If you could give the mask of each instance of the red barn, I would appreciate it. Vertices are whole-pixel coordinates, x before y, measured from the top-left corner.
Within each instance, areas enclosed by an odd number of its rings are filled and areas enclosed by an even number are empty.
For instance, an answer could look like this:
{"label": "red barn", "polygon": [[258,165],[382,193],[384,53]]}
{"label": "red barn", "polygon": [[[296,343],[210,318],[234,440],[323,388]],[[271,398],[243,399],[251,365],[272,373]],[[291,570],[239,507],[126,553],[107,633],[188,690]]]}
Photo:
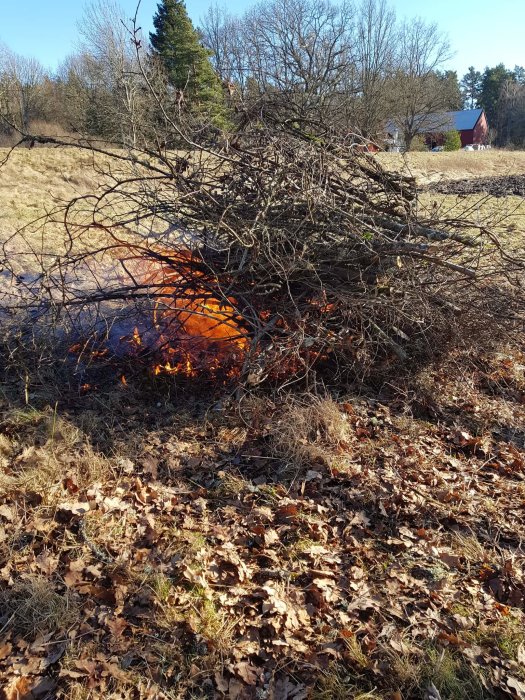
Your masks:
{"label": "red barn", "polygon": [[422,123],[420,133],[424,135],[427,144],[430,148],[444,143],[446,132],[454,130],[459,132],[461,139],[461,146],[472,145],[487,145],[489,138],[489,131],[487,119],[484,110],[480,109],[466,110],[439,113],[428,115]]}
{"label": "red barn", "polygon": [[487,145],[489,138],[489,129],[487,119],[483,109],[476,109],[472,110],[466,110],[454,112],[450,112],[449,114],[453,123],[452,129],[456,130],[460,133],[462,146],[473,144]]}
{"label": "red barn", "polygon": [[[489,129],[487,120],[484,110],[480,109],[466,110],[421,115],[416,117],[416,125],[419,121],[418,133],[424,137],[428,148],[443,145],[446,132],[456,130],[460,133],[462,147],[472,144],[485,145],[489,142]],[[387,123],[386,128],[388,149],[402,150],[403,146],[400,128],[394,120]]]}

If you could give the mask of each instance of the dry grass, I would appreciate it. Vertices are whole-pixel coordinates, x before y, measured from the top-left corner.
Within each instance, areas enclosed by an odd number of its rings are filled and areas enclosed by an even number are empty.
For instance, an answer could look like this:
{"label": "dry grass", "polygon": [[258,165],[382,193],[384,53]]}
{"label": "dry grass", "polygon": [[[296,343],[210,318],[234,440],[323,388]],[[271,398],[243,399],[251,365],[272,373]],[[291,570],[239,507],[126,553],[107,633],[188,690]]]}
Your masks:
{"label": "dry grass", "polygon": [[493,563],[496,557],[495,553],[484,547],[474,535],[464,535],[459,533],[455,533],[452,537],[452,547],[455,554],[464,557],[471,565],[482,563]]}
{"label": "dry grass", "polygon": [[307,396],[303,402],[291,401],[277,421],[270,426],[271,443],[274,453],[298,468],[314,464],[323,464],[331,468],[340,462],[343,456],[348,455],[353,437],[352,428],[341,408],[333,399]]}
{"label": "dry grass", "polygon": [[[102,183],[101,170],[110,166],[110,159],[102,156],[93,156],[87,152],[64,147],[52,148],[21,149],[13,152],[1,169],[0,188],[0,241],[15,230],[29,224],[53,209],[60,206],[74,198],[96,190]],[[422,183],[445,178],[450,179],[497,175],[525,173],[525,152],[511,152],[492,150],[483,152],[421,153],[398,154],[392,153],[379,153],[376,157],[387,169],[402,170],[413,173]],[[0,148],[0,163],[8,153],[7,148]]]}
{"label": "dry grass", "polygon": [[[102,183],[101,169],[109,167],[110,159],[102,156],[93,156],[87,152],[63,147],[49,148],[22,149],[12,152],[6,164],[2,166],[0,182],[0,240],[13,231],[36,220],[54,208],[67,203],[70,199],[96,190]],[[484,152],[420,153],[399,154],[391,153],[379,153],[376,157],[388,169],[410,171],[422,181],[434,181],[444,177],[448,179],[525,173],[525,152],[510,152],[493,150]],[[8,149],[0,148],[0,162],[6,157]]]}
{"label": "dry grass", "polygon": [[[8,159],[0,168],[0,245],[6,245],[6,254],[12,257],[16,274],[26,275],[40,270],[39,257],[45,259],[46,255],[64,253],[67,241],[63,224],[64,207],[75,198],[99,191],[101,186],[109,181],[102,173],[119,167],[109,157],[95,156],[87,152],[62,147],[52,148],[19,149],[11,152]],[[83,204],[75,208],[75,220],[84,221]],[[10,152],[7,148],[0,148],[0,164]]]}
{"label": "dry grass", "polygon": [[386,700],[386,696],[382,694],[378,694],[374,691],[365,692],[361,692],[358,688],[360,684],[359,679],[353,674],[348,672],[346,668],[339,664],[333,662],[329,668],[321,673],[317,684],[312,693],[309,697],[313,700]]}
{"label": "dry grass", "polygon": [[481,680],[482,668],[474,670],[462,656],[445,648],[429,647],[426,654],[426,658],[419,667],[420,688],[426,688],[431,683],[435,686],[444,700],[487,700],[493,696],[486,691]]}
{"label": "dry grass", "polygon": [[45,632],[54,632],[60,630],[66,630],[77,621],[79,613],[76,603],[71,593],[67,590],[63,593],[57,593],[50,584],[49,580],[42,576],[31,576],[23,580],[16,581],[12,588],[3,591],[0,595],[0,602],[4,617],[5,628],[13,629],[15,633],[29,638],[33,638]]}
{"label": "dry grass", "polygon": [[[58,124],[43,120],[32,120],[29,124],[28,131],[33,134],[37,134],[43,136],[53,137],[59,139],[66,139],[73,142],[77,135],[69,131]],[[15,146],[20,140],[20,135],[11,130],[10,132],[2,132],[0,135],[0,148],[10,148]]]}
{"label": "dry grass", "polygon": [[494,697],[486,691],[482,680],[483,668],[472,668],[469,663],[458,653],[450,649],[437,646],[431,643],[424,648],[411,647],[407,639],[407,650],[402,652],[395,651],[389,646],[385,646],[385,654],[389,661],[389,669],[393,684],[404,688],[409,697],[421,697],[428,698],[427,691],[431,686],[435,687],[443,700],[487,700]]}
{"label": "dry grass", "polygon": [[[415,178],[419,185],[426,185],[444,180],[457,180],[482,177],[525,174],[525,151],[509,151],[495,150],[467,152],[462,150],[455,152],[417,152],[405,154],[389,153],[380,153],[376,156],[383,166],[389,170],[400,171]],[[454,220],[465,218],[480,226],[485,226],[500,235],[504,241],[515,247],[523,248],[523,234],[525,230],[525,209],[523,197],[511,196],[496,199],[483,193],[464,196],[446,195],[434,192],[423,192],[419,194],[418,203],[420,214],[430,220]]]}
{"label": "dry grass", "polygon": [[223,609],[213,590],[197,585],[190,589],[184,605],[182,605],[171,580],[162,574],[154,574],[148,583],[155,596],[157,603],[157,622],[161,628],[170,629],[181,622],[187,624],[205,643],[207,651],[223,651],[233,645],[236,620],[229,616],[227,610]]}
{"label": "dry grass", "polygon": [[[72,478],[82,499],[87,488],[100,481],[103,494],[114,496],[121,483],[116,462],[97,453],[87,437],[111,433],[108,449],[130,455],[139,468],[142,441],[164,460],[172,448],[182,463],[193,451],[184,449],[185,441],[194,440],[204,456],[211,450],[214,460],[191,468],[180,485],[170,476],[169,485],[181,486],[180,501],[174,516],[146,506],[147,513],[154,513],[162,538],[152,551],[159,558],[142,567],[137,559],[125,585],[145,592],[144,600],[153,600],[148,638],[148,668],[144,676],[169,677],[169,691],[175,698],[177,679],[189,684],[194,666],[218,669],[238,640],[236,628],[245,608],[224,606],[225,589],[199,585],[198,579],[214,559],[218,533],[231,542],[243,541],[253,521],[242,521],[239,528],[232,523],[246,512],[271,513],[277,510],[283,493],[273,481],[273,456],[297,469],[322,464],[335,474],[352,459],[374,466],[377,453],[392,462],[398,450],[389,435],[359,442],[350,409],[329,398],[295,397],[277,409],[267,398],[256,398],[242,404],[242,423],[217,416],[213,439],[209,429],[175,403],[167,425],[150,432],[138,421],[131,422],[122,435],[116,429],[121,418],[116,393],[114,401],[101,395],[76,417],[81,430],[55,410],[11,409],[0,416],[0,494],[18,514],[6,528],[9,543],[27,524],[17,499],[21,493],[40,493],[44,508],[65,499],[64,478]],[[410,647],[407,653],[380,652],[382,663],[389,665],[389,678],[381,680],[365,647],[354,637],[345,643],[344,659],[318,671],[317,685],[309,697],[319,700],[387,700],[400,687],[404,697],[422,697],[429,682],[437,686],[443,700],[481,700],[488,697],[479,680],[485,669],[474,671],[458,652],[431,645]],[[6,628],[28,637],[69,628],[80,614],[71,595],[55,591],[55,577],[17,576],[27,564],[26,553],[17,554],[15,584],[1,595]],[[90,187],[78,152],[38,149],[16,153],[26,178],[17,196],[33,197],[33,209],[10,212],[0,223],[27,219],[53,196],[68,197],[75,188]],[[511,426],[511,411],[519,417],[523,409],[499,396],[487,398],[462,366],[450,363],[442,373],[429,371],[418,378],[419,388],[445,407],[464,409],[461,402],[468,400],[482,407],[474,414],[481,427],[503,422]],[[319,545],[323,519],[315,513],[304,515],[283,526],[294,530],[294,541],[270,545],[268,552],[288,553],[281,563],[297,576],[286,585],[303,585],[302,575],[313,566],[308,550]],[[137,550],[137,520],[124,518],[120,512],[92,510],[84,523],[90,540],[118,556]],[[502,656],[515,662],[524,642],[520,612],[494,624],[479,624],[479,631],[459,631],[466,641],[501,650]],[[454,534],[448,542],[453,552],[466,561],[466,569],[497,556],[474,535]],[[468,160],[480,159],[517,158],[522,155],[493,153],[411,154],[422,165],[448,161],[452,173],[452,157]],[[406,418],[396,424],[408,443],[398,467],[409,475],[411,451],[424,431],[422,425]],[[66,531],[65,539],[50,541],[64,566],[83,546],[85,559],[99,564],[76,535]],[[269,442],[269,452],[261,454],[256,471],[247,458],[231,467],[225,463],[251,440],[251,431],[260,438],[257,449]],[[76,681],[66,688],[67,697],[85,700],[97,694]],[[378,557],[368,566],[367,577],[382,569],[385,532],[378,530]],[[202,645],[197,648],[178,647],[173,632],[182,629]],[[414,467],[419,475],[432,467],[431,447],[435,438],[430,432],[423,463]],[[509,372],[508,383],[522,387],[522,363],[513,363]],[[400,522],[417,523],[413,498],[399,516]],[[483,507],[500,524],[501,502],[496,499]],[[257,549],[237,548],[250,567],[254,566]],[[143,513],[138,500],[128,493],[124,496],[132,512]],[[87,657],[84,649],[80,658],[92,658],[107,648],[95,642]],[[0,211],[4,211],[9,185],[0,184]],[[196,495],[209,505],[202,516],[196,517]],[[142,400],[140,420],[158,409]],[[67,163],[81,180],[74,183],[64,178]],[[126,408],[141,402],[139,392],[127,395]],[[467,617],[470,613],[459,582],[457,591]],[[363,475],[362,498],[378,481],[367,483]],[[443,195],[439,201],[453,209],[455,198]],[[139,684],[132,669],[128,674],[139,698]],[[193,515],[202,533],[185,522],[188,515]],[[16,176],[15,160],[9,164],[13,189]],[[255,476],[268,480],[251,488]],[[521,219],[516,219],[517,230],[525,230]],[[171,491],[162,503],[173,504]],[[337,551],[337,543],[330,542],[326,549]],[[348,483],[341,483],[341,493],[348,491]],[[41,516],[40,501],[33,513]],[[185,431],[194,428],[195,434],[189,438]],[[375,479],[375,467],[366,478]],[[378,459],[377,473],[381,479],[381,465]],[[361,527],[361,536],[372,537]],[[152,493],[163,487],[157,482]],[[307,498],[316,498],[312,488]],[[493,206],[508,206],[501,201]]]}
{"label": "dry grass", "polygon": [[466,219],[497,234],[500,241],[506,245],[509,253],[509,246],[516,254],[523,251],[525,226],[525,200],[517,196],[509,196],[497,199],[481,193],[458,197],[459,196],[432,192],[421,192],[418,199],[418,206],[421,215],[431,221],[436,220],[440,221]]}
{"label": "dry grass", "polygon": [[0,428],[4,432],[0,444],[0,463],[3,467],[0,477],[0,496],[4,497],[22,491],[32,492],[41,495],[43,505],[53,505],[62,497],[64,479],[68,477],[78,490],[87,487],[97,481],[109,478],[113,472],[113,463],[95,451],[80,430],[68,421],[57,416],[52,410],[40,411],[29,408],[12,410],[2,417]]}
{"label": "dry grass", "polygon": [[[100,158],[94,160],[90,154],[66,148],[36,148],[15,150],[1,169],[0,188],[0,238],[42,216],[55,207],[62,205],[77,196],[83,195],[97,188],[100,183],[100,175],[93,166],[107,164],[107,160]],[[8,149],[0,149],[0,162],[6,157]]]}
{"label": "dry grass", "polygon": [[390,170],[400,171],[414,175],[421,185],[444,179],[458,179],[478,177],[517,174],[525,174],[525,151],[506,151],[494,150],[467,152],[462,150],[454,152],[417,152],[405,154],[393,153],[380,153],[376,156],[383,166]]}
{"label": "dry grass", "polygon": [[[464,632],[463,635],[466,641],[491,648],[497,648],[502,654],[506,658],[516,663],[520,664],[520,649],[525,649],[525,632],[522,621],[521,616],[509,610],[506,615],[495,621],[490,625],[485,622],[481,622],[475,629]],[[525,669],[521,670],[525,678]]]}
{"label": "dry grass", "polygon": [[[19,274],[39,271],[38,256],[64,252],[65,240],[61,208],[73,198],[98,191],[109,180],[101,173],[118,170],[121,166],[107,157],[93,156],[87,152],[65,147],[22,149],[13,152],[0,171],[0,245],[19,230],[24,229],[23,234],[8,244],[7,252],[17,256],[15,271]],[[382,152],[375,157],[388,169],[399,170],[413,174],[421,185],[444,179],[457,179],[484,176],[525,173],[525,152],[511,152],[492,150],[483,152],[423,153],[395,154]],[[421,199],[421,206],[436,214],[453,218],[464,212],[475,220],[491,220],[497,217],[503,231],[521,232],[525,230],[523,200],[514,196],[489,203],[483,196],[475,195],[458,201],[456,197],[424,193]],[[0,163],[5,157],[9,150],[0,148]],[[75,214],[75,220],[82,220],[82,206]],[[44,227],[44,217],[48,217]]]}

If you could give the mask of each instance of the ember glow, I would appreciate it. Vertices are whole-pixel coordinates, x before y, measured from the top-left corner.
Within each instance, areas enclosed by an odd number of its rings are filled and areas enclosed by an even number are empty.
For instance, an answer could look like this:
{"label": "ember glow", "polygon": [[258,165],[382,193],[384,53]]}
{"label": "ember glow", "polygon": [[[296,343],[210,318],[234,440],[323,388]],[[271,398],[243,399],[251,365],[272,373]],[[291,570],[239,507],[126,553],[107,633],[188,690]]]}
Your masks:
{"label": "ember glow", "polygon": [[202,267],[202,261],[188,251],[160,251],[144,265],[141,271],[144,283],[150,288],[153,302],[152,312],[152,328],[142,334],[136,326],[128,341],[137,353],[151,356],[153,363],[151,368],[154,375],[179,375],[192,378],[203,374],[230,377],[238,376],[248,347],[248,337],[236,308],[237,304],[235,299],[222,293],[218,280],[206,274]]}
{"label": "ember glow", "polygon": [[[122,319],[110,325],[113,335],[77,343],[69,350],[83,360],[106,358],[110,365],[114,359],[131,363],[138,368],[144,368],[154,376],[178,376],[191,379],[202,377],[222,383],[242,377],[248,351],[259,352],[259,347],[252,348],[248,322],[244,320],[238,299],[230,292],[232,279],[219,279],[210,272],[204,258],[187,250],[178,251],[153,249],[135,251],[126,247],[126,255],[120,259],[124,268],[141,293],[137,305],[125,311]],[[330,350],[313,346],[307,326],[297,327],[289,326],[290,320],[283,315],[275,319],[275,327],[292,335],[297,331],[304,335],[304,346],[287,353],[281,353],[280,360],[271,367],[265,376],[272,379],[299,374],[316,362],[327,358]],[[334,305],[324,296],[310,300],[311,315],[304,316],[306,321],[316,327],[320,319],[333,313]],[[271,320],[271,311],[262,309],[257,312],[258,322],[267,326]],[[129,375],[118,374],[121,384],[125,386],[129,383]],[[329,342],[332,332],[327,329],[326,336]],[[126,284],[129,280],[125,277],[121,283]]]}
{"label": "ember glow", "polygon": [[93,349],[88,341],[83,343],[78,342],[69,347],[69,352],[75,355],[80,356],[84,354],[88,353],[91,359],[104,358],[109,354],[109,348],[101,348]]}

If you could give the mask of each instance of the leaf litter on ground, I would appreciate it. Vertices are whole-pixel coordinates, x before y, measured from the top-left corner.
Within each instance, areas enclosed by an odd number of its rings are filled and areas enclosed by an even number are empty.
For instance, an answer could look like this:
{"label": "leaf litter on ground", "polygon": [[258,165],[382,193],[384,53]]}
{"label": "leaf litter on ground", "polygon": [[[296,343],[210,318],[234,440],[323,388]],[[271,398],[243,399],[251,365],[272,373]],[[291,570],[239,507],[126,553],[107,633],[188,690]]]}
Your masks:
{"label": "leaf litter on ground", "polygon": [[[195,418],[171,408],[130,411],[125,388],[121,390],[123,411],[115,400],[109,448],[100,429],[80,431],[87,408],[63,411],[61,438],[45,432],[49,414],[44,409],[29,422],[17,421],[13,406],[3,405],[0,424],[2,472],[0,488],[1,606],[0,668],[3,698],[305,698],[525,698],[524,569],[525,453],[520,431],[525,417],[525,388],[509,377],[522,358],[513,355],[505,365],[494,355],[478,366],[467,384],[444,366],[429,367],[418,378],[418,404],[409,405],[401,385],[376,396],[311,399],[260,397]],[[54,463],[44,481],[34,476],[38,462]],[[292,407],[300,430],[290,431],[288,422]],[[86,479],[86,458],[97,461]],[[315,405],[317,430],[310,430]]]}

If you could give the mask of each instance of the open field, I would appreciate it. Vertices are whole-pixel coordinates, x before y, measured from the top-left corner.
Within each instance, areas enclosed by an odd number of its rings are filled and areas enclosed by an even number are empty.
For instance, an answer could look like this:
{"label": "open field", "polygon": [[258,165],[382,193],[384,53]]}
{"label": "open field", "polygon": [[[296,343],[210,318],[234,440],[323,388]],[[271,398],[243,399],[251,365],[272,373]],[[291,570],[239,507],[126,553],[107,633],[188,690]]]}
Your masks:
{"label": "open field", "polygon": [[[408,370],[400,363],[376,385],[342,384],[332,392],[251,390],[238,402],[218,387],[165,377],[107,374],[97,383],[44,347],[0,343],[0,698],[229,700],[525,700],[525,348],[471,329],[448,353]],[[85,194],[100,183],[89,157],[60,149],[17,151],[0,172],[0,240],[73,196]],[[525,173],[525,153],[408,154],[408,163],[422,185],[438,180]],[[451,218],[469,206],[476,217],[500,218],[498,232],[520,248],[525,230],[522,198],[487,199],[483,194],[464,197],[424,191],[420,206]],[[399,170],[402,157],[383,153],[381,161]],[[60,245],[60,226],[55,222],[48,246]]]}
{"label": "open field", "polygon": [[525,151],[508,151],[492,150],[468,152],[462,150],[454,152],[413,152],[405,154],[391,153],[380,153],[375,156],[388,169],[398,170],[415,176],[420,184],[426,184],[444,179],[455,180],[460,179],[514,174],[525,174]]}
{"label": "open field", "polygon": [[[88,153],[65,148],[36,148],[32,149],[21,149],[12,153],[0,172],[0,240],[18,228],[28,225],[55,208],[60,208],[72,198],[91,193],[101,185],[100,170],[109,166],[108,158],[93,157]],[[398,154],[392,153],[380,153],[375,156],[386,169],[398,170],[414,176],[421,186],[445,180],[455,180],[516,174],[525,175],[525,152],[511,152],[492,150],[483,152],[421,153]],[[0,161],[7,155],[7,149],[0,149]]]}
{"label": "open field", "polygon": [[[108,158],[92,157],[89,153],[63,148],[36,148],[14,151],[0,171],[0,241],[24,226],[28,227],[27,236],[37,235],[39,224],[33,223],[53,210],[58,210],[73,198],[97,191],[101,184],[101,169],[107,170],[110,164]],[[421,186],[446,181],[508,175],[525,175],[525,152],[508,152],[492,150],[482,152],[424,153],[394,154],[384,153],[374,156],[388,169],[398,170],[413,175]],[[517,216],[521,214],[523,197],[510,197],[505,201],[500,201],[497,205],[504,211]],[[62,227],[59,219],[55,224],[48,224],[46,234],[49,240],[53,238],[56,231],[58,242],[62,237]],[[446,207],[456,205],[456,198],[434,193],[432,199],[437,200]],[[470,199],[473,205],[486,199],[483,195],[476,194]],[[7,155],[7,149],[0,149],[0,161]],[[118,167],[118,163],[112,163],[112,168]]]}
{"label": "open field", "polygon": [[[97,163],[102,165],[103,159],[94,160],[90,153],[82,153],[68,148],[36,148],[15,150],[0,171],[0,232],[4,234],[31,223],[52,209],[62,206],[73,198],[92,191],[99,185],[99,176],[94,167]],[[0,149],[0,161],[4,159],[8,153],[7,149]]]}
{"label": "open field", "polygon": [[[522,249],[525,241],[525,196],[514,194],[514,190],[524,191],[525,185],[525,152],[489,150],[476,152],[417,152],[405,154],[381,153],[375,156],[385,168],[413,176],[422,190],[418,203],[427,217],[445,220],[464,215],[478,222],[484,222],[497,233],[505,243]],[[504,196],[506,185],[510,191]]]}

